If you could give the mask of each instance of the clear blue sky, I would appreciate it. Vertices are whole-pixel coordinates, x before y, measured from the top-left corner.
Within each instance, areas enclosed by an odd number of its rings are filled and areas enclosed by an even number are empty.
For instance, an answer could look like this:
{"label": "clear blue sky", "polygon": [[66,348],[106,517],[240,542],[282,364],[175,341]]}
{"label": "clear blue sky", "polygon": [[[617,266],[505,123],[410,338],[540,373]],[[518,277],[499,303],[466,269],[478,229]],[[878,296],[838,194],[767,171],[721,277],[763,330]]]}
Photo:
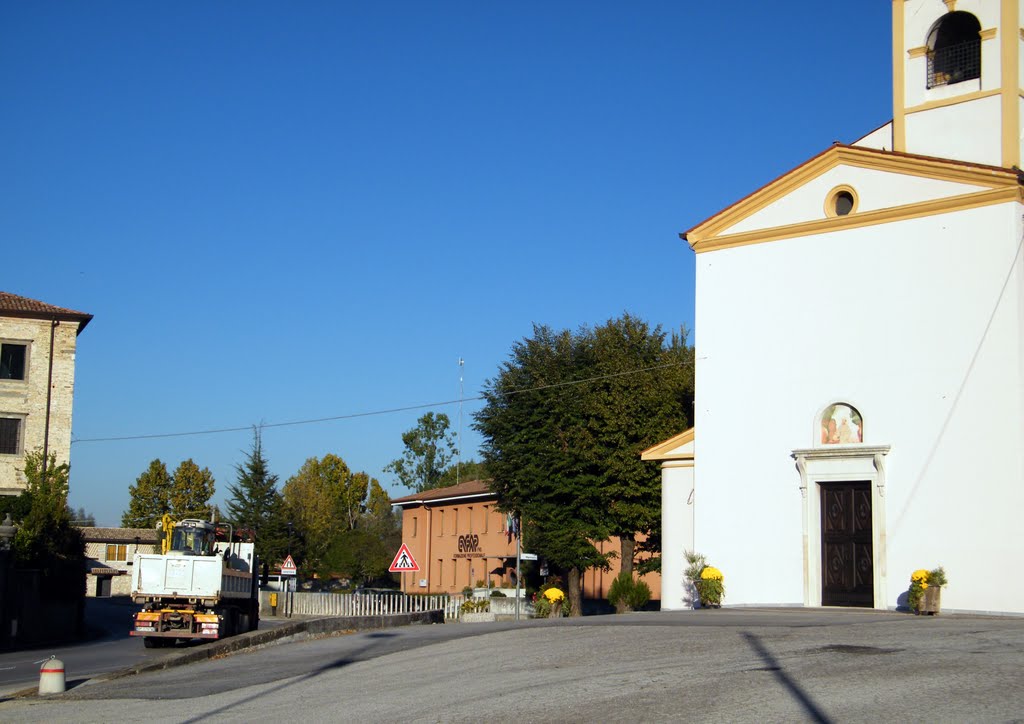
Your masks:
{"label": "clear blue sky", "polygon": [[[465,358],[465,396],[473,397],[535,321],[562,328],[602,322],[627,310],[665,328],[693,327],[694,255],[676,235],[838,140],[848,143],[891,118],[890,2],[621,2],[493,3],[473,2],[179,2],[6,2],[0,8],[0,289],[96,315],[79,340],[73,438],[169,433],[338,416],[457,399],[459,357]],[[100,524],[118,524],[134,479],[158,456],[172,468],[188,456],[214,471],[220,502],[252,436],[237,432],[166,439],[73,443],[71,504],[93,511]],[[283,483],[308,457],[333,452],[403,495],[382,467],[401,453],[400,433],[414,425],[423,410],[266,430],[264,450]],[[464,454],[473,457],[480,439],[468,427],[477,402],[465,404]],[[457,419],[458,406],[433,408]]]}

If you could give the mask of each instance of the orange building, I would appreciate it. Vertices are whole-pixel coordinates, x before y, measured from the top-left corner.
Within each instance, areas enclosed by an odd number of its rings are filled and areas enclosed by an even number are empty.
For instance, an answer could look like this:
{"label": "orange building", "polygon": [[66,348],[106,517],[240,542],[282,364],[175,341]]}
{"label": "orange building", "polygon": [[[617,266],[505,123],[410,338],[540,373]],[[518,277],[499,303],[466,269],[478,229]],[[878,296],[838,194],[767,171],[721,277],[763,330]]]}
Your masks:
{"label": "orange building", "polygon": [[[420,568],[418,572],[402,574],[402,591],[409,593],[457,593],[468,587],[485,586],[507,588],[515,588],[516,538],[508,533],[506,514],[497,510],[497,498],[483,481],[470,481],[454,486],[430,490],[392,500],[392,506],[402,510],[402,538]],[[604,599],[611,583],[620,570],[619,559],[614,558],[609,571],[587,570],[583,578],[583,598]],[[643,578],[651,588],[653,599],[660,599],[660,575],[649,574]],[[596,544],[601,552],[619,551],[619,539],[613,538]]]}

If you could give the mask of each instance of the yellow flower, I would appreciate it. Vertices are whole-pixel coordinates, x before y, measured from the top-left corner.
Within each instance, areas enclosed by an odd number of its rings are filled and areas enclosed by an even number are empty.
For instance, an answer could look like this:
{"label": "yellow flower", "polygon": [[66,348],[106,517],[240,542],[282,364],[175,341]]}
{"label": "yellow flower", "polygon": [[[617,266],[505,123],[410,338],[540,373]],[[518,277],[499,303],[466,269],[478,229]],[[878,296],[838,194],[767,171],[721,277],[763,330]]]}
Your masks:
{"label": "yellow flower", "polygon": [[926,582],[921,582],[920,585],[922,589],[927,589],[929,586],[930,585]]}
{"label": "yellow flower", "polygon": [[702,580],[723,580],[724,576],[720,570],[712,566],[706,566],[701,572],[700,576]]}
{"label": "yellow flower", "polygon": [[561,590],[557,588],[549,588],[544,592],[543,596],[553,603],[558,601],[562,601],[565,597],[565,594]]}
{"label": "yellow flower", "polygon": [[922,569],[918,569],[912,574],[911,579],[912,582],[921,583],[927,583],[929,576],[929,571]]}

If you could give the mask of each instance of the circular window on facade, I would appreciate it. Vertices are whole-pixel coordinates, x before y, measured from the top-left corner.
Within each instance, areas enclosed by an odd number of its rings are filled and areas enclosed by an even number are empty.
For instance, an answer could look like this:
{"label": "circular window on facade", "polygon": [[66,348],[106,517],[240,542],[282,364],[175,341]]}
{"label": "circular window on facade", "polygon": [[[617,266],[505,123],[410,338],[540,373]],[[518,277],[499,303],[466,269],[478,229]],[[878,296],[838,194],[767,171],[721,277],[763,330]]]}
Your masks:
{"label": "circular window on facade", "polygon": [[855,212],[858,204],[858,198],[853,188],[845,185],[834,188],[828,195],[825,207],[826,216],[833,217],[845,216]]}

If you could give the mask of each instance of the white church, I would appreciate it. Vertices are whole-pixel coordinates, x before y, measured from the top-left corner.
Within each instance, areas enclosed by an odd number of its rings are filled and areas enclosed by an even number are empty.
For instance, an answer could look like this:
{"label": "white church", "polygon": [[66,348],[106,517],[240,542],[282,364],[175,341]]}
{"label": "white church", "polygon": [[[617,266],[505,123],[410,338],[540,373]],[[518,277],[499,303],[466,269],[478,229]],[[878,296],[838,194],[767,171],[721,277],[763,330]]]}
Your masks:
{"label": "white church", "polygon": [[696,254],[696,395],[694,428],[643,453],[645,459],[661,461],[663,484],[662,608],[688,608],[684,551],[697,550],[725,574],[725,605],[857,606],[888,610],[903,605],[912,571],[943,566],[950,580],[942,595],[943,610],[1024,614],[1024,176],[1021,171],[1024,58],[1024,0],[892,0],[893,120],[849,145],[836,144],[682,234]]}

